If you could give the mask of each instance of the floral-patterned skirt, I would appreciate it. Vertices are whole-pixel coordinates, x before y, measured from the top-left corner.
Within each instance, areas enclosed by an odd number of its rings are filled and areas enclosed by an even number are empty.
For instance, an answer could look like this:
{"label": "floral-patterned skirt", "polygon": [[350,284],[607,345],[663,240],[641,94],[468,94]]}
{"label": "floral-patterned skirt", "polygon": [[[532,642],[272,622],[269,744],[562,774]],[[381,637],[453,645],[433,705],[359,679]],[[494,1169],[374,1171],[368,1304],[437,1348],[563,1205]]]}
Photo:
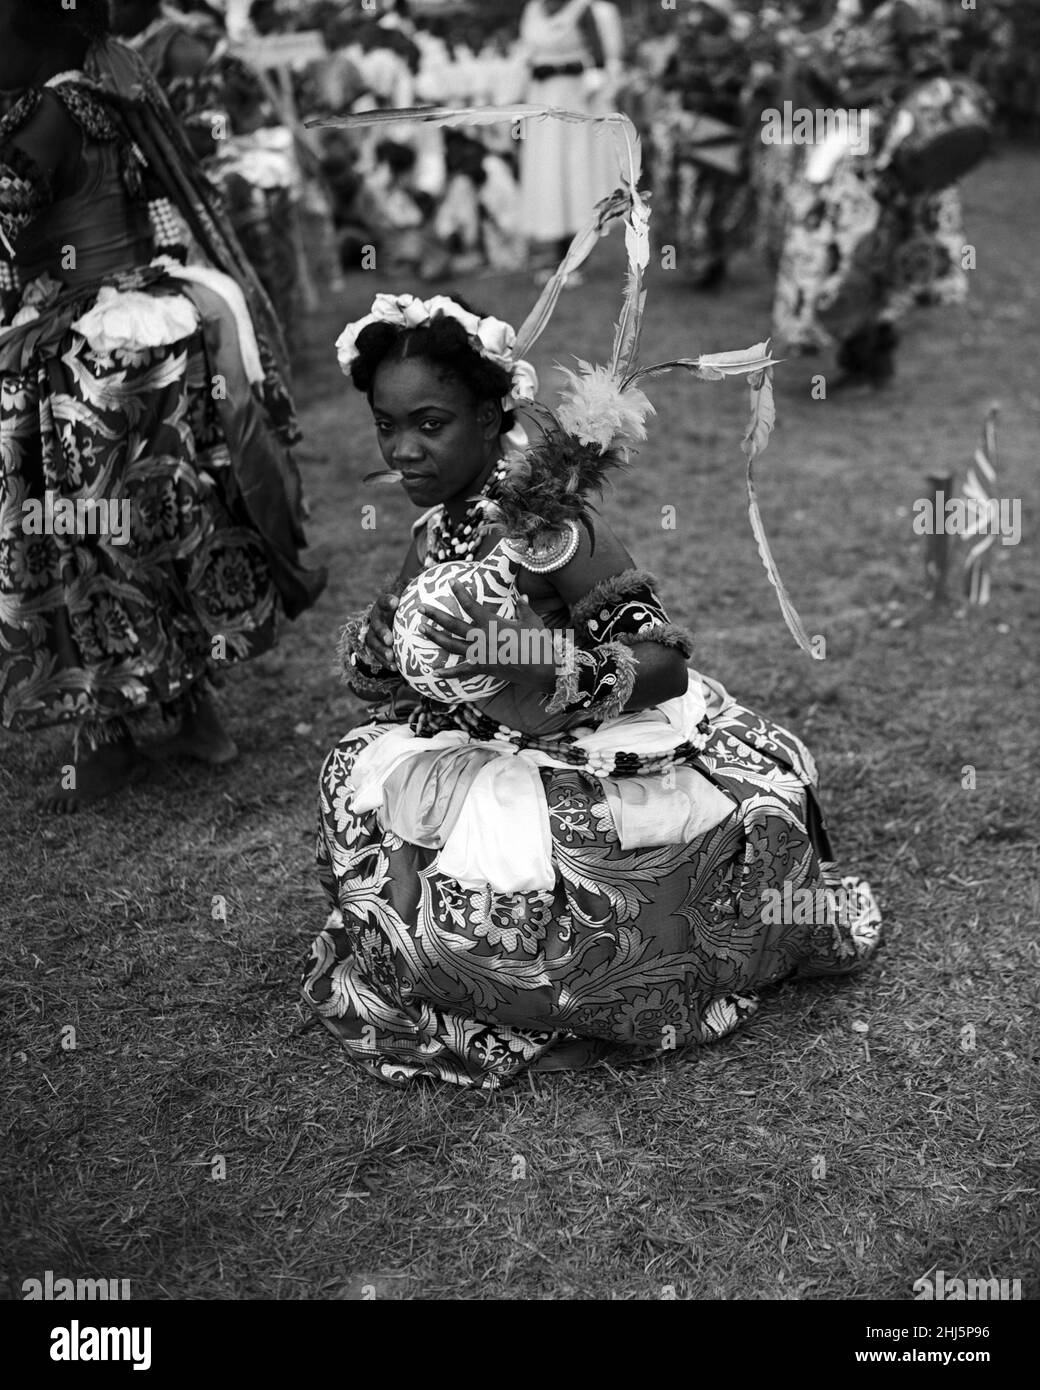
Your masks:
{"label": "floral-patterned skirt", "polygon": [[80,333],[58,327],[21,369],[0,372],[0,718],[7,729],[26,730],[55,724],[100,725],[179,699],[213,668],[257,655],[275,642],[276,588],[265,546],[246,515],[214,397],[214,372],[201,329],[164,346],[95,351]]}
{"label": "floral-patterned skirt", "polygon": [[789,183],[786,210],[786,233],[777,276],[773,315],[774,333],[786,347],[820,347],[840,342],[876,322],[899,320],[913,305],[963,302],[967,294],[967,273],[962,263],[964,233],[959,192],[955,185],[934,193],[911,195],[877,172],[868,159],[845,158],[825,183],[812,183],[802,172]]}
{"label": "floral-patterned skirt", "polygon": [[[354,813],[350,772],[358,752],[392,726],[384,718],[356,729],[331,750],[321,776],[318,865],[333,911],[313,944],[303,984],[304,997],[354,1060],[388,1083],[433,1078],[491,1090],[508,1084],[529,1067],[551,1069],[615,1045],[664,1055],[689,1043],[711,1042],[728,1034],[757,1009],[756,990],[793,974],[843,974],[863,966],[878,944],[881,917],[865,882],[837,876],[815,795],[815,771],[809,751],[793,735],[737,704],[714,682],[705,681],[712,727],[707,750],[692,764],[733,801],[732,815],[693,842],[622,851],[599,779],[577,770],[541,770],[549,810],[556,881],[552,891],[508,895],[466,888],[437,870],[437,851],[413,845],[380,826],[376,812]],[[815,909],[792,910],[802,900]]]}

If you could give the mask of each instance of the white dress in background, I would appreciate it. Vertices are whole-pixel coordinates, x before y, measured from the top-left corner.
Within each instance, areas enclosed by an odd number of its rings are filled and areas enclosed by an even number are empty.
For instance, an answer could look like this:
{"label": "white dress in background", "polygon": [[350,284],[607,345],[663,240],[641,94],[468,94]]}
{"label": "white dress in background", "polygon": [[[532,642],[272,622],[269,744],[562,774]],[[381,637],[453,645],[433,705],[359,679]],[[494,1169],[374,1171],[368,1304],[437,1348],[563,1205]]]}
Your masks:
{"label": "white dress in background", "polygon": [[[614,141],[607,128],[548,120],[528,120],[521,149],[521,229],[530,240],[548,242],[570,237],[588,220],[596,203],[618,186],[618,163]],[[615,6],[595,0],[569,0],[557,13],[550,16],[542,0],[529,0],[521,18],[520,43],[530,70],[581,64],[585,71],[571,74],[556,73],[541,80],[529,80],[528,102],[585,113],[611,110],[602,74],[590,72],[592,60],[579,25],[586,10],[595,14],[608,66],[605,80],[609,83],[621,64],[621,31]]]}
{"label": "white dress in background", "polygon": [[[617,93],[624,75],[625,61],[624,33],[620,11],[610,0],[593,0],[592,8],[604,53],[605,66],[600,72],[590,76],[587,80],[589,113],[599,115],[610,114],[617,110]],[[595,176],[602,190],[598,197],[606,196],[619,185],[620,175],[618,150],[613,138],[597,138],[593,148],[599,159],[599,166]]]}

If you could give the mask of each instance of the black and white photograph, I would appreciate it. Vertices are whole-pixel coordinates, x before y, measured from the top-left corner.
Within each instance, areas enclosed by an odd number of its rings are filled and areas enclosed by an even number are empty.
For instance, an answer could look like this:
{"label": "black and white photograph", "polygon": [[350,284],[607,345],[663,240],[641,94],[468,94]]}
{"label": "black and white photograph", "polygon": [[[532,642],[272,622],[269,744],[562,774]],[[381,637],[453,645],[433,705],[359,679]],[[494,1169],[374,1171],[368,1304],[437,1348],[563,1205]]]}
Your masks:
{"label": "black and white photograph", "polygon": [[[0,902],[3,1015],[0,1174],[3,1327],[34,1374],[296,1371],[330,1302],[696,1302],[755,1370],[771,1370],[779,1337],[812,1339],[815,1365],[973,1362],[1015,1374],[1026,1347],[1020,1304],[1040,1298],[1040,546],[1040,260],[1040,0],[0,0]],[[748,1353],[733,1303],[777,1304]]]}

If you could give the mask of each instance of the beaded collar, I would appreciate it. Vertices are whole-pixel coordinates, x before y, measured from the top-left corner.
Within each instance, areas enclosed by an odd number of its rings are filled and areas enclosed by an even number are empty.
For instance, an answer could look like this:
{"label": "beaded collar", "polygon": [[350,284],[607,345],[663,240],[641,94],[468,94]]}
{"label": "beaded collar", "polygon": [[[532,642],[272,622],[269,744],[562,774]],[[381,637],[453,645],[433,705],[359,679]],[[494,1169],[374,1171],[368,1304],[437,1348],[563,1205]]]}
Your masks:
{"label": "beaded collar", "polygon": [[[492,500],[498,485],[506,475],[505,463],[500,463],[491,475],[478,496],[471,500],[461,519],[452,523],[441,506],[431,515],[427,524],[427,544],[424,567],[452,560],[470,560],[477,554],[488,530],[488,519],[485,512],[485,503]],[[563,567],[576,555],[580,539],[579,529],[573,521],[566,521],[558,532],[548,534],[545,545],[537,548],[513,544],[514,554],[524,568],[536,573],[548,573]]]}

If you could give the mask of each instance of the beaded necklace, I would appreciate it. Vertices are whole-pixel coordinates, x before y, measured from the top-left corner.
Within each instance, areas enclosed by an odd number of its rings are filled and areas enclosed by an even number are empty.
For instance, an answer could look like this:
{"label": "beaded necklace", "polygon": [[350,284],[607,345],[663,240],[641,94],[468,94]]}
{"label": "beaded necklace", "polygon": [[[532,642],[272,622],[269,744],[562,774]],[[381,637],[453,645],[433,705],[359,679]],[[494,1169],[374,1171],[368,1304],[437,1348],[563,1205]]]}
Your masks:
{"label": "beaded necklace", "polygon": [[485,512],[485,505],[508,472],[504,463],[500,461],[477,496],[470,501],[463,516],[456,523],[449,520],[443,507],[429,520],[427,532],[426,566],[451,560],[469,560],[475,556],[488,530],[488,522]]}

